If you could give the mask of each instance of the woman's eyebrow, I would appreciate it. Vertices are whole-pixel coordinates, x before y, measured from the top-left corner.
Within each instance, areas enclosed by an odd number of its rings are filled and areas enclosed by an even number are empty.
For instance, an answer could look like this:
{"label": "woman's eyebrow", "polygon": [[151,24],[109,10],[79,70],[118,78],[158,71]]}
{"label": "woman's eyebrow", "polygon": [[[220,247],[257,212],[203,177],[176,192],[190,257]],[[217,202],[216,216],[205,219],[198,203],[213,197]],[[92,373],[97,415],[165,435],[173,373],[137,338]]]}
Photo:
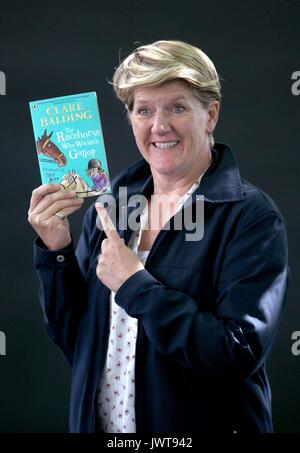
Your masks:
{"label": "woman's eyebrow", "polygon": [[175,98],[170,99],[170,103],[171,102],[186,101],[187,100],[185,96],[181,95],[178,95],[180,96],[176,96]]}
{"label": "woman's eyebrow", "polygon": [[139,99],[141,100],[136,100],[134,101],[134,105],[141,104],[146,104],[150,101],[149,100]]}
{"label": "woman's eyebrow", "polygon": [[[169,103],[181,101],[185,101],[187,100],[184,95],[180,95],[173,98],[167,99],[167,103]],[[146,99],[140,98],[135,100],[135,104],[147,104],[147,103],[152,101],[152,99],[150,98]]]}

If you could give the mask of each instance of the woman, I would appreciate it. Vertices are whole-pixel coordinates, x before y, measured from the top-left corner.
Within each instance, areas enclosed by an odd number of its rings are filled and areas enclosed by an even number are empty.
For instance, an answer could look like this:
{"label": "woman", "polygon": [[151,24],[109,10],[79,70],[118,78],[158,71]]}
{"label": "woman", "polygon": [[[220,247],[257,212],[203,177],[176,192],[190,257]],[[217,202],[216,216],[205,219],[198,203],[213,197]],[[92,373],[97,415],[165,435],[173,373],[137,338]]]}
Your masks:
{"label": "woman", "polygon": [[[33,191],[28,219],[39,235],[35,245],[35,265],[41,281],[41,301],[49,334],[66,356],[73,368],[70,416],[71,432],[272,432],[271,398],[265,363],[274,340],[286,295],[287,281],[287,245],[284,221],[273,201],[264,193],[241,178],[235,157],[228,146],[214,143],[213,134],[218,118],[221,97],[219,79],[213,63],[201,50],[180,41],[160,41],[136,49],[116,70],[113,81],[115,92],[126,107],[137,145],[143,158],[126,169],[114,179],[112,187],[117,202],[120,187],[126,187],[128,198],[139,195],[147,198],[147,204],[139,217],[138,228],[124,227],[120,220],[125,204],[118,209],[115,230],[105,208],[98,203],[86,212],[81,239],[74,254],[67,216],[81,207],[82,201],[55,185],[42,186]],[[188,216],[196,220],[195,226],[204,221],[204,236],[188,239],[186,226],[177,229],[178,220]],[[197,208],[200,194],[204,196],[204,218],[198,215]],[[101,220],[104,232],[97,229],[97,214]]]}

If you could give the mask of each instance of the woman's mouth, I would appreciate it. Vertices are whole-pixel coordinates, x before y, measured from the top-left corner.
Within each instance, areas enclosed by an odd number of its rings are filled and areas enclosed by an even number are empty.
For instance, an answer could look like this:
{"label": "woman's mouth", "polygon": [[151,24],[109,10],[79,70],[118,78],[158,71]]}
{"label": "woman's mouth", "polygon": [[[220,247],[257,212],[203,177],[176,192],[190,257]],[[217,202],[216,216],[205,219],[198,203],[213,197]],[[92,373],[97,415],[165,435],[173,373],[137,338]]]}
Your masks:
{"label": "woman's mouth", "polygon": [[174,147],[180,142],[178,141],[169,141],[167,142],[153,142],[152,144],[157,148],[161,150],[169,149]]}

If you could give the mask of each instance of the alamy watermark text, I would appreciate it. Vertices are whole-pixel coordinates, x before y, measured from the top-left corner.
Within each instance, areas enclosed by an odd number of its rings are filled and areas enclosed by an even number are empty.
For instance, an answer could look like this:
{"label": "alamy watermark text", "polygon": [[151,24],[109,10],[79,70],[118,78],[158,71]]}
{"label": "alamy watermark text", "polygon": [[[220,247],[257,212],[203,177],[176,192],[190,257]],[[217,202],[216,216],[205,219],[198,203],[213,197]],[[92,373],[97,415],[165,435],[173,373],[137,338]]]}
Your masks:
{"label": "alamy watermark text", "polygon": [[294,96],[298,96],[300,93],[300,71],[294,71],[291,76],[291,79],[293,82],[291,86],[291,91]]}
{"label": "alamy watermark text", "polygon": [[[147,219],[143,229],[164,230],[183,230],[185,233],[185,241],[198,241],[202,239],[204,235],[204,195],[196,195],[193,201],[191,196],[184,200],[178,195],[152,195],[150,200],[151,206],[151,212],[148,211],[148,200],[144,195],[140,194],[131,195],[128,199],[127,188],[119,186],[118,203],[114,196],[110,194],[101,195],[97,200],[106,207],[109,215],[115,226],[117,223],[117,217],[120,230],[126,230],[139,231],[141,224],[141,218],[145,216]],[[97,228],[103,229],[99,219],[97,219]],[[173,219],[173,223],[171,226],[171,219]],[[182,211],[179,209],[182,205]]]}
{"label": "alamy watermark text", "polygon": [[4,72],[2,71],[0,71],[0,95],[6,95],[6,77]]}
{"label": "alamy watermark text", "polygon": [[0,331],[0,356],[2,356],[6,355],[6,336],[4,332]]}
{"label": "alamy watermark text", "polygon": [[291,336],[291,339],[294,341],[291,347],[291,351],[294,356],[296,356],[300,355],[300,331],[294,331]]}

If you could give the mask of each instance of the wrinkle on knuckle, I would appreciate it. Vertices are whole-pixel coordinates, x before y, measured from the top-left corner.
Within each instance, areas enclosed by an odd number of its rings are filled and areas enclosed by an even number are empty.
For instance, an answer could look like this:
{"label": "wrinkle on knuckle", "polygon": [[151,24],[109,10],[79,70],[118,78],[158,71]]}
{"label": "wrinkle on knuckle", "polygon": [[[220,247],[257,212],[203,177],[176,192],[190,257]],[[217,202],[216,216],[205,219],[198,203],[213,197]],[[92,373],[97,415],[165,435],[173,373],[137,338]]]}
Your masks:
{"label": "wrinkle on knuckle", "polygon": [[41,226],[42,222],[40,215],[36,215],[35,217],[34,224],[37,226]]}

